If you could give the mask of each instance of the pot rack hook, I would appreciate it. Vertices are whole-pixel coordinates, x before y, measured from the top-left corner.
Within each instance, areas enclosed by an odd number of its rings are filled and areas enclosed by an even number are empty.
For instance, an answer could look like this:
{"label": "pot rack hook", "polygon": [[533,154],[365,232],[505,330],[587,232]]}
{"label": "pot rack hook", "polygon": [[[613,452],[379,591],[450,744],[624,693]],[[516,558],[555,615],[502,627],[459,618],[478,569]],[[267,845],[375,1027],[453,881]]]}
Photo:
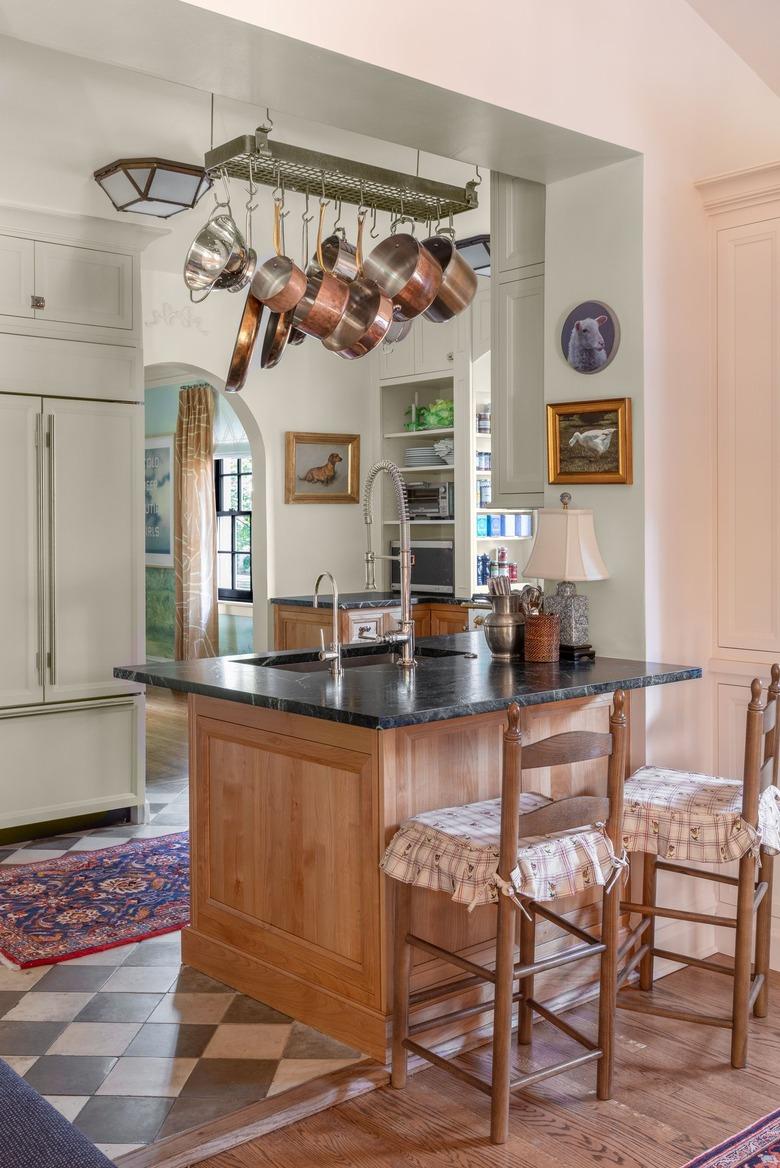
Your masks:
{"label": "pot rack hook", "polygon": [[310,194],[308,185],[305,192],[305,204],[302,216],[302,236],[301,245],[302,267],[305,272],[308,267],[309,261],[309,223],[314,219],[314,214],[309,212],[309,202]]}
{"label": "pot rack hook", "polygon": [[480,173],[479,166],[475,164],[475,178],[473,181],[474,186],[477,187],[482,183],[483,179]]}
{"label": "pot rack hook", "polygon": [[371,220],[371,224],[369,232],[370,237],[375,239],[379,237],[380,233],[377,227],[377,209],[375,205],[371,209],[372,213]]}
{"label": "pot rack hook", "polygon": [[219,172],[219,177],[221,178],[225,195],[224,201],[220,200],[217,195],[217,190],[215,185],[214,189],[214,195],[216,207],[230,207],[230,190],[227,173],[225,169],[221,168]]}
{"label": "pot rack hook", "polygon": [[333,225],[333,234],[339,235],[344,239],[346,236],[346,231],[341,223],[342,207],[342,198],[340,195],[335,204],[336,208],[336,216]]}
{"label": "pot rack hook", "polygon": [[257,208],[258,204],[253,201],[259,187],[254,183],[253,164],[251,156],[248,160],[249,183],[248,192],[248,199],[245,206],[246,214],[246,236],[248,245],[251,249],[253,241],[252,234],[253,216],[254,212]]}
{"label": "pot rack hook", "polygon": [[325,172],[321,171],[321,193],[319,201],[321,209],[329,206],[329,201],[326,196],[325,179]]}

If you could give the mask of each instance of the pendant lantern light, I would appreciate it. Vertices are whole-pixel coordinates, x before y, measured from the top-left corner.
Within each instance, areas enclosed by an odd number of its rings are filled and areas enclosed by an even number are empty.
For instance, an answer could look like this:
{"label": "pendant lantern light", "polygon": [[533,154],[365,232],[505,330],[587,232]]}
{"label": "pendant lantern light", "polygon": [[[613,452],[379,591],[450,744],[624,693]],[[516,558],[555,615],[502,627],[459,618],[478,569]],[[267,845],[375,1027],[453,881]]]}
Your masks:
{"label": "pendant lantern light", "polygon": [[200,198],[211,185],[211,180],[203,167],[156,158],[119,159],[95,171],[93,177],[109,197],[116,210],[123,212],[131,212],[166,218],[195,206]]}

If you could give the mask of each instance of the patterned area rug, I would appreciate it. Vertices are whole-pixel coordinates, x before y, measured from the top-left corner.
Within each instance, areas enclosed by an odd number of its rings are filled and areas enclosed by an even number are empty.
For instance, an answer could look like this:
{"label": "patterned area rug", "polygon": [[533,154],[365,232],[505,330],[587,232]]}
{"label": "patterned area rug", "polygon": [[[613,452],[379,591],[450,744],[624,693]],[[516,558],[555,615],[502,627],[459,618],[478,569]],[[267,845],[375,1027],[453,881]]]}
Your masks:
{"label": "patterned area rug", "polygon": [[780,1108],[746,1129],[688,1163],[684,1168],[773,1168],[780,1165]]}
{"label": "patterned area rug", "polygon": [[184,928],[189,920],[189,843],[187,831],[148,839],[138,839],[112,848],[70,854],[58,859],[0,868],[0,955],[22,968],[53,964]]}

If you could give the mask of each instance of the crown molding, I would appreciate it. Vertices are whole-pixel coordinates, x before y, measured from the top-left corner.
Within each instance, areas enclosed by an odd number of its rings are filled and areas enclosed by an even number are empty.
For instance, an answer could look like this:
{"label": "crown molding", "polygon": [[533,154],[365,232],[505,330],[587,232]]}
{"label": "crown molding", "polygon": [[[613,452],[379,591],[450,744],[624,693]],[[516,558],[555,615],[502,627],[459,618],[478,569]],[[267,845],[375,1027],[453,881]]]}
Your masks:
{"label": "crown molding", "polygon": [[130,220],[111,219],[47,208],[35,208],[3,201],[0,205],[0,233],[52,242],[140,253],[153,241],[171,233],[171,227],[162,227]]}
{"label": "crown molding", "polygon": [[739,171],[731,172],[699,181],[695,185],[699,191],[706,211],[710,214],[715,214],[740,208],[740,207],[780,200],[780,162],[774,162]]}

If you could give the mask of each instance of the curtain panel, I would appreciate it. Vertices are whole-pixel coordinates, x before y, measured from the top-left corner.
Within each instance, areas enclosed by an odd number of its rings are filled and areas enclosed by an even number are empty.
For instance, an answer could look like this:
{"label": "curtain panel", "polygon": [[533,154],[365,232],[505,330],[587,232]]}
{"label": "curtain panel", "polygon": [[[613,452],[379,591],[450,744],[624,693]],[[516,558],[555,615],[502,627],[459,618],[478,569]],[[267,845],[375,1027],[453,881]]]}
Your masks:
{"label": "curtain panel", "polygon": [[205,384],[181,387],[175,442],[174,472],[175,476],[175,518],[174,559],[176,586],[175,658],[181,661],[218,655],[218,598],[216,568],[216,511],[213,454],[213,438],[215,407],[214,390]]}

